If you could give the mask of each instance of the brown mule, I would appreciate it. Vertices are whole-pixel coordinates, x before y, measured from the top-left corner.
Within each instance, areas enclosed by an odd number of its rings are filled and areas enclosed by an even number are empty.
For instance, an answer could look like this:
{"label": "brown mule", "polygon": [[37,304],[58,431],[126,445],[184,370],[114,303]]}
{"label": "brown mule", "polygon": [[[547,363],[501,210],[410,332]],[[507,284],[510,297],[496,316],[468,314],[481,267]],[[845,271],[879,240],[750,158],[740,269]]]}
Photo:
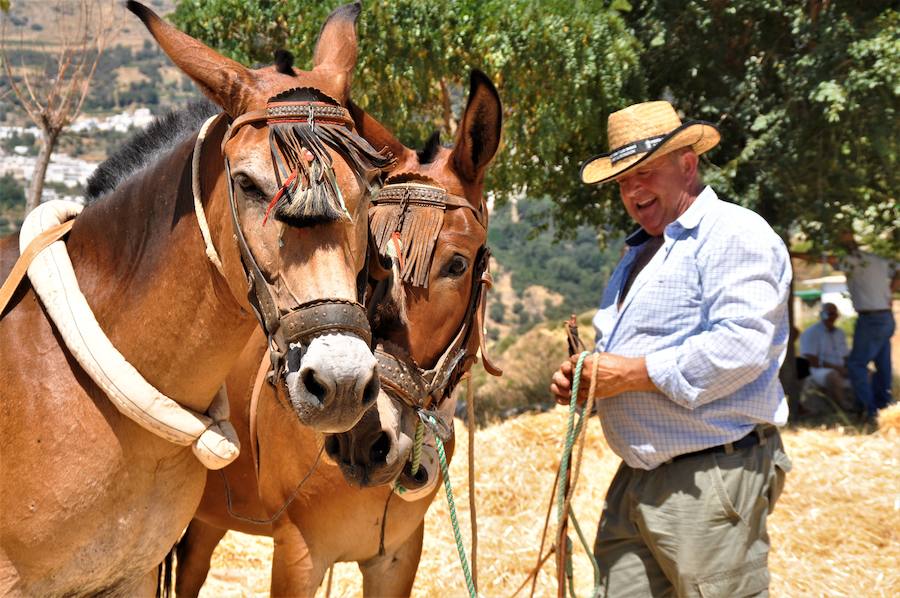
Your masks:
{"label": "brown mule", "polygon": [[[408,405],[383,401],[384,385],[377,411],[371,409],[352,431],[363,447],[339,467],[321,457],[315,432],[286,416],[282,400],[265,384],[259,400],[257,429],[260,451],[259,485],[248,452],[220,472],[210,472],[201,506],[178,547],[177,595],[196,596],[208,573],[211,554],[227,529],[275,536],[271,594],[313,596],[329,567],[337,561],[357,561],[363,573],[364,592],[368,596],[408,595],[412,588],[422,546],[425,513],[435,492],[410,503],[393,494],[391,485],[370,486],[372,482],[394,480],[406,462],[416,417]],[[445,210],[424,288],[399,283],[374,309],[373,334],[404,350],[423,368],[433,367],[452,343],[468,317],[477,261],[486,243],[486,209],[483,205],[483,176],[498,147],[502,114],[499,96],[487,76],[473,72],[469,101],[453,150],[440,147],[435,138],[420,155],[402,146],[370,116],[356,110],[358,130],[376,146],[387,145],[401,160],[383,191],[396,182],[422,181],[467,199],[471,208]],[[228,379],[233,416],[242,441],[249,444],[248,425],[250,397],[263,348],[259,336],[247,348]],[[474,356],[480,335],[476,329],[467,339],[467,356]],[[273,524],[255,524],[250,519],[263,520],[278,514]],[[369,458],[375,452],[392,453],[392,459]],[[231,499],[230,514],[223,479],[227,479]],[[351,485],[342,474],[342,468],[354,480]],[[393,447],[404,437],[405,446]],[[452,456],[452,438],[446,448]],[[364,440],[381,437],[368,445]],[[472,365],[466,358],[463,370]]]}
{"label": "brown mule", "polygon": [[[235,236],[243,236],[270,302],[263,314],[273,348],[286,342],[305,351],[291,396],[292,411],[323,430],[345,430],[356,422],[375,397],[374,358],[361,330],[339,321],[346,334],[292,336],[286,324],[297,325],[303,306],[329,297],[338,306],[353,306],[358,299],[357,274],[364,266],[367,238],[368,185],[389,161],[353,132],[345,111],[356,54],[355,21],[358,5],[337,11],[324,26],[315,52],[316,68],[310,72],[270,67],[251,71],[172,28],[141,4],[128,2],[166,52],[227,115],[215,122],[199,155],[199,181],[213,246],[221,257],[221,273],[207,257],[192,203],[192,156],[196,135],[183,139],[78,216],[66,243],[80,287],[108,338],[149,383],[182,405],[204,413],[257,326],[247,294],[247,277]],[[156,569],[193,515],[205,484],[205,471],[188,448],[165,441],[123,416],[71,356],[29,284],[21,284],[0,320],[0,586],[1,595],[151,595],[156,585]],[[315,116],[320,145],[291,159],[283,140],[309,132],[284,121],[283,114],[262,112],[279,93],[289,109],[303,108],[305,123]],[[18,254],[15,237],[0,241],[0,276],[7,276]],[[288,189],[267,223],[262,223],[267,201],[281,188]],[[300,183],[290,188],[272,160],[288,168]],[[321,205],[298,205],[297,199],[316,193]],[[340,352],[339,368],[329,367],[323,356]],[[294,320],[271,321],[271,314]],[[302,150],[310,139],[295,142]]]}

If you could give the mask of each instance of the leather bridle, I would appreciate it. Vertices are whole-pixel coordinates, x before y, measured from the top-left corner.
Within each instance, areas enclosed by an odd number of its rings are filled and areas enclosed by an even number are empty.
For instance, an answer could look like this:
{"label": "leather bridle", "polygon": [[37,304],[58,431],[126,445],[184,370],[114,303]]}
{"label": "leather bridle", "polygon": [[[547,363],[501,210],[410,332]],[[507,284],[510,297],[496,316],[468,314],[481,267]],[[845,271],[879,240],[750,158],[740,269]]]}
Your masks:
{"label": "leather bridle", "polygon": [[[226,155],[225,167],[232,223],[248,285],[248,299],[256,316],[267,336],[270,356],[276,379],[280,374],[288,350],[298,346],[302,353],[316,337],[327,334],[346,333],[355,335],[371,345],[371,332],[365,308],[361,303],[365,292],[365,277],[357,277],[357,300],[338,298],[322,298],[300,304],[287,311],[280,309],[275,300],[272,289],[248,246],[240,225],[230,165]],[[354,133],[354,123],[348,111],[340,105],[317,101],[270,101],[265,109],[246,113],[235,119],[224,135],[222,143],[222,155],[226,143],[242,126],[262,123],[269,127],[274,124],[307,123],[314,133],[317,124],[337,125],[349,129],[348,138],[371,148],[365,140]],[[281,185],[284,163],[280,155],[273,149],[277,180]],[[279,195],[286,192],[291,181],[286,181],[279,190]]]}
{"label": "leather bridle", "polygon": [[[430,370],[421,368],[403,351],[391,350],[393,346],[379,344],[374,351],[378,364],[381,385],[391,395],[416,411],[434,411],[451,395],[456,385],[477,358],[477,352],[480,347],[484,368],[494,376],[502,373],[485,355],[483,328],[486,292],[492,285],[492,277],[489,270],[490,250],[486,242],[478,250],[473,268],[471,291],[464,318],[453,340]],[[386,205],[400,206],[400,224],[408,207],[415,205],[432,207],[441,210],[460,208],[471,210],[479,223],[487,233],[487,214],[484,202],[477,209],[465,198],[451,194],[435,182],[387,183],[374,197],[370,211]],[[388,282],[389,277],[378,284],[405,284],[403,280]],[[387,294],[381,289],[374,292],[375,296]],[[477,335],[477,343],[473,342],[473,335]]]}

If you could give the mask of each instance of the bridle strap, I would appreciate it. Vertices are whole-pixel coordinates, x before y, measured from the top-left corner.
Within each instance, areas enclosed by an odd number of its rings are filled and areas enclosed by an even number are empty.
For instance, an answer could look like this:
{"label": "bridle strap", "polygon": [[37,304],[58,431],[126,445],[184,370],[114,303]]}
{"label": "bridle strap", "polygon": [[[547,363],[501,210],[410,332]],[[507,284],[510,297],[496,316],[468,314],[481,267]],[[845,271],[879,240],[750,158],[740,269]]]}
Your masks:
{"label": "bridle strap", "polygon": [[343,125],[350,129],[354,129],[354,122],[349,111],[340,106],[321,102],[307,101],[309,102],[269,102],[265,109],[247,112],[234,119],[223,137],[222,146],[224,156],[224,146],[237,132],[243,125],[261,123],[272,124],[294,122],[318,122]]}
{"label": "bridle strap", "polygon": [[305,303],[284,316],[280,320],[280,325],[278,333],[307,345],[312,339],[325,333],[344,332],[357,335],[367,344],[371,345],[371,333],[365,309],[361,304],[353,300],[333,299],[324,299]]}
{"label": "bridle strap", "polygon": [[260,396],[269,371],[271,363],[264,353],[260,360],[260,364],[253,385],[250,399],[249,410],[249,423],[250,449],[257,481],[259,478],[259,445],[257,431],[258,408]]}

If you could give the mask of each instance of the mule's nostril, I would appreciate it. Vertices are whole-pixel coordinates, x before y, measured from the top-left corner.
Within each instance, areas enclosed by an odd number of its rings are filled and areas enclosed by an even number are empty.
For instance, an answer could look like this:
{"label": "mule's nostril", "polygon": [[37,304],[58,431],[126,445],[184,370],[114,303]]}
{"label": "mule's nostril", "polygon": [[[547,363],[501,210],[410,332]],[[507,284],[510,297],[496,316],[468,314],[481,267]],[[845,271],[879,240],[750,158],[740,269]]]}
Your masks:
{"label": "mule's nostril", "polygon": [[314,396],[318,401],[320,406],[324,405],[328,394],[327,387],[321,383],[313,369],[309,369],[302,373],[302,382],[308,392]]}
{"label": "mule's nostril", "polygon": [[380,383],[377,374],[373,373],[369,381],[364,388],[362,400],[363,405],[368,405],[375,401],[380,391]]}
{"label": "mule's nostril", "polygon": [[340,454],[340,444],[338,439],[336,435],[326,435],[324,444],[326,452],[333,460],[337,461]]}
{"label": "mule's nostril", "polygon": [[385,432],[381,432],[373,444],[370,449],[370,461],[374,464],[380,464],[385,463],[391,447],[391,442],[389,436]]}

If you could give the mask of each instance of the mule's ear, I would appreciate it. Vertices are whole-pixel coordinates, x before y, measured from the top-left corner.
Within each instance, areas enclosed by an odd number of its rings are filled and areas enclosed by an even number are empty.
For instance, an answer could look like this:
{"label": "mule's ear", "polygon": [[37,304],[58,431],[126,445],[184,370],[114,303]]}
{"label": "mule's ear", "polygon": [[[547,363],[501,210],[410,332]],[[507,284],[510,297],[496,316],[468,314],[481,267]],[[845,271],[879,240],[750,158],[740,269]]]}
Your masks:
{"label": "mule's ear", "polygon": [[176,65],[196,83],[204,94],[221,107],[231,116],[236,117],[246,111],[252,94],[254,78],[251,71],[239,63],[223,56],[162,20],[159,16],[146,6],[134,0],[129,0],[126,7],[141,19],[160,47]]}
{"label": "mule's ear", "polygon": [[404,163],[414,152],[401,143],[386,127],[350,100],[347,105],[354,121],[357,133],[367,141],[377,150],[381,151],[386,147],[395,158],[394,166]]}
{"label": "mule's ear", "polygon": [[328,17],[322,27],[316,45],[313,59],[314,69],[331,70],[336,76],[345,78],[341,87],[344,91],[344,98],[337,98],[343,102],[348,101],[352,73],[356,65],[358,49],[356,22],[361,10],[361,5],[359,1],[343,5],[334,10]]}
{"label": "mule's ear", "polygon": [[461,122],[458,128],[456,141],[451,157],[453,166],[458,174],[465,179],[472,182],[480,182],[483,178],[485,168],[497,152],[500,141],[502,121],[502,110],[499,94],[489,78],[481,71],[473,70],[470,77],[470,92],[468,102]]}

